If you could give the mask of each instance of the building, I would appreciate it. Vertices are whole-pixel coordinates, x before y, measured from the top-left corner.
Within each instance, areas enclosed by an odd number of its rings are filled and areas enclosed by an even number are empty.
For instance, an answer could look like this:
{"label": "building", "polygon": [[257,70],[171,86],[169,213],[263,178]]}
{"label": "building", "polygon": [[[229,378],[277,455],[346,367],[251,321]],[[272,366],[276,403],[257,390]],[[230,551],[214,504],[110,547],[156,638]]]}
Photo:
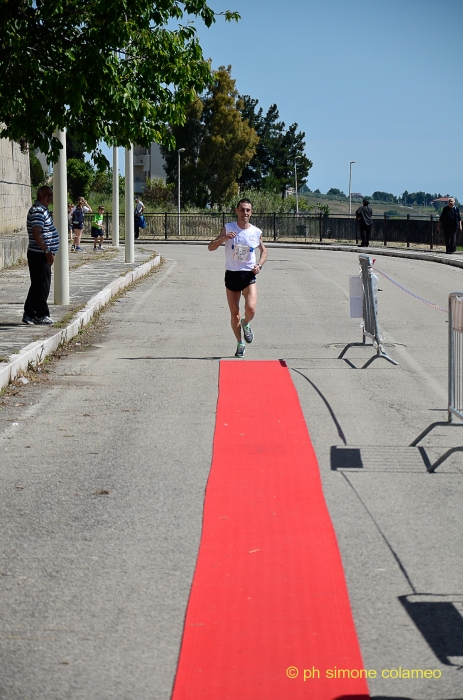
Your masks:
{"label": "building", "polygon": [[138,145],[134,145],[134,193],[141,194],[147,179],[151,179],[160,178],[165,181],[166,179],[166,173],[164,169],[165,162],[161,154],[159,144],[153,142],[150,148],[148,149]]}

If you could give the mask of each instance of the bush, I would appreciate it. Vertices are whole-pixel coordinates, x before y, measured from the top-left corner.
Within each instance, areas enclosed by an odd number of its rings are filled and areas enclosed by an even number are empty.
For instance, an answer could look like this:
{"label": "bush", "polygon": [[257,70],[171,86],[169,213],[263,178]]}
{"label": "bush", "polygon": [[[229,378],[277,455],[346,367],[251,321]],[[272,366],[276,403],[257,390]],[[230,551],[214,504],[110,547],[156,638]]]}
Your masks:
{"label": "bush", "polygon": [[163,211],[168,211],[174,208],[175,204],[175,183],[166,184],[162,178],[158,178],[150,179],[148,178],[143,188],[143,198],[145,205],[148,204]]}

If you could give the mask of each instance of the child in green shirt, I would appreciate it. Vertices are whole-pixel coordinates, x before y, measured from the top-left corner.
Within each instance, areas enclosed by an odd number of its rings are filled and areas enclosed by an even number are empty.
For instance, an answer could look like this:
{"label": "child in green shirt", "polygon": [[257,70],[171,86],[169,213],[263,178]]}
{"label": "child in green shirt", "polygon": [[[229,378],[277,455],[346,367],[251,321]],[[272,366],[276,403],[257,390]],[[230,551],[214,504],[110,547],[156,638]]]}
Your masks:
{"label": "child in green shirt", "polygon": [[[94,240],[94,245],[93,250],[105,250],[102,246],[103,239],[104,235],[103,220],[104,211],[105,211],[103,206],[99,206],[98,211],[93,217],[92,221],[91,234]],[[97,246],[97,241],[98,243],[98,249]]]}

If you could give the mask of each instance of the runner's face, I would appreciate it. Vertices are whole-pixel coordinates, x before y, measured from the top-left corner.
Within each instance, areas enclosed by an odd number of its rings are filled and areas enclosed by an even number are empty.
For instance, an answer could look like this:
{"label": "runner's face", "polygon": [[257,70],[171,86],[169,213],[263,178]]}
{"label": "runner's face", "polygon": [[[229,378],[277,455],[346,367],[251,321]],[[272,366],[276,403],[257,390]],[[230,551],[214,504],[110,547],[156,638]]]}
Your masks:
{"label": "runner's face", "polygon": [[450,198],[448,202],[449,206],[452,207],[455,205],[455,200],[451,198]]}
{"label": "runner's face", "polygon": [[252,213],[252,206],[248,203],[241,203],[236,209],[238,220],[239,225],[245,224],[249,223]]}

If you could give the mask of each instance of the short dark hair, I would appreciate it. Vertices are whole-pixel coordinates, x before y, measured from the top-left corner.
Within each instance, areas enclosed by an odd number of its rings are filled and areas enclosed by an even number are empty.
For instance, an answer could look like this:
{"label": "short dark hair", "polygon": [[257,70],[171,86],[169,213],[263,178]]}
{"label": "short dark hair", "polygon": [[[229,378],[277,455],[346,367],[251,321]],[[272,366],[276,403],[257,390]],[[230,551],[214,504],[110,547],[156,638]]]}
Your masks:
{"label": "short dark hair", "polygon": [[237,208],[243,203],[247,203],[251,205],[251,209],[253,206],[253,205],[250,199],[248,198],[243,198],[239,200],[236,207]]}
{"label": "short dark hair", "polygon": [[367,199],[363,199],[363,206],[369,206],[369,201]]}

